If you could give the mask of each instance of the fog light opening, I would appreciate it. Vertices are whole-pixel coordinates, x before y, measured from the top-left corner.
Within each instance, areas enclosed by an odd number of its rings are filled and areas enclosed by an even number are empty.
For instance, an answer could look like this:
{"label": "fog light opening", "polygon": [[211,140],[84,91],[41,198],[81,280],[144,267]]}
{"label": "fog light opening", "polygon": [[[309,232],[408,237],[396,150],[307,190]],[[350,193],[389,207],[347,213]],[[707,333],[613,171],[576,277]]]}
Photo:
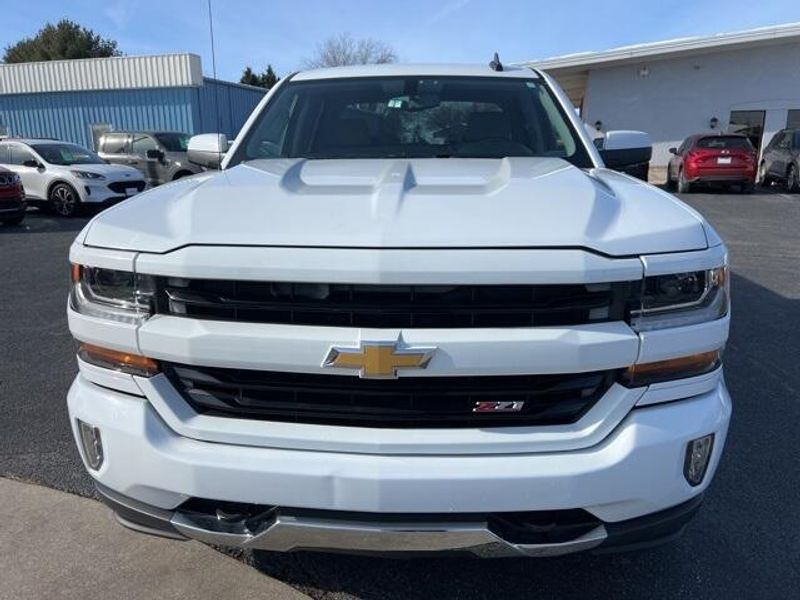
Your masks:
{"label": "fog light opening", "polygon": [[104,458],[101,435],[99,429],[82,421],[77,419],[77,423],[85,459],[89,467],[94,470],[98,470],[102,466]]}
{"label": "fog light opening", "polygon": [[691,441],[687,444],[684,468],[684,474],[687,481],[693,487],[701,484],[705,476],[713,449],[714,435],[713,433]]}

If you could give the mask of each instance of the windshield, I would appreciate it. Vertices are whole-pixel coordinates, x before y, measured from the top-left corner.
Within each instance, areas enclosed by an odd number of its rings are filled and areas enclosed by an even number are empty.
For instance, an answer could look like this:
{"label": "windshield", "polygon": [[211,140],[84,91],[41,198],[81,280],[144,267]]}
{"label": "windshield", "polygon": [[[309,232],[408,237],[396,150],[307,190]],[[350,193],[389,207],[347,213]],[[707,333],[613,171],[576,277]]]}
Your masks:
{"label": "windshield", "polygon": [[181,133],[158,133],[153,135],[163,147],[169,152],[186,152],[188,148],[189,135]]}
{"label": "windshield", "polygon": [[380,77],[296,82],[289,82],[281,87],[249,131],[231,163],[255,159],[300,157],[314,159],[368,158],[500,158],[510,156],[562,157],[581,167],[592,166],[589,156],[547,86],[538,79],[486,77]]}
{"label": "windshield", "polygon": [[104,164],[104,161],[94,153],[84,148],[74,144],[60,143],[41,143],[30,145],[41,157],[44,161],[50,164],[66,166],[81,164]]}
{"label": "windshield", "polygon": [[720,149],[735,149],[752,150],[753,148],[748,138],[737,136],[713,136],[698,139],[696,146],[697,148]]}

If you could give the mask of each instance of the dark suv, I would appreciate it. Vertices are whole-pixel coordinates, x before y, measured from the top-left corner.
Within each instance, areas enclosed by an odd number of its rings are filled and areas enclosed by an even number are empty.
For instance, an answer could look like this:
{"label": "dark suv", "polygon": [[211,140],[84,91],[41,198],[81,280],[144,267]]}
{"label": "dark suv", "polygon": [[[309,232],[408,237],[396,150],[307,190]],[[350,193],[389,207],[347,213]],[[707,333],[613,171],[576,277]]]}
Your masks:
{"label": "dark suv", "polygon": [[763,185],[769,185],[776,181],[784,184],[788,192],[800,192],[800,129],[785,129],[777,132],[765,149],[759,168],[759,182]]}
{"label": "dark suv", "polygon": [[200,167],[188,162],[186,153],[189,137],[186,133],[175,132],[114,132],[104,133],[98,141],[97,148],[99,155],[109,163],[136,167],[144,176],[148,186],[154,186],[203,171]]}

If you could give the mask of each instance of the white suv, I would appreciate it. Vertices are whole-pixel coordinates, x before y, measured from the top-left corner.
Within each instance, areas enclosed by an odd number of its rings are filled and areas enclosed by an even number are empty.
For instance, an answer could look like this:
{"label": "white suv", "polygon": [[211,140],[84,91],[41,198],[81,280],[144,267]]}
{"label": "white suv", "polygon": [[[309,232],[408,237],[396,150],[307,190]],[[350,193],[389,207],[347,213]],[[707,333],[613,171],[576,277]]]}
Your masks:
{"label": "white suv", "polygon": [[144,190],[145,182],[141,173],[134,168],[108,164],[93,152],[75,144],[45,139],[7,139],[0,141],[0,166],[17,173],[22,180],[28,203],[42,206],[62,216],[74,216],[84,204],[106,205],[132,196]]}
{"label": "white suv", "polygon": [[[74,282],[68,308],[70,330],[79,343],[78,374],[68,396],[70,421],[83,459],[101,494],[125,525],[144,531],[227,546],[284,551],[306,549],[364,552],[460,550],[484,556],[538,556],[639,547],[674,537],[696,512],[720,460],[732,410],[720,363],[730,324],[726,246],[703,218],[668,193],[605,167],[647,162],[646,135],[634,132],[609,132],[601,154],[588,139],[567,98],[544,72],[495,64],[490,67],[381,65],[303,72],[283,79],[255,110],[216,173],[206,173],[150,191],[99,215],[78,236],[70,252]],[[228,146],[222,136],[210,135],[190,143],[190,159],[215,167]]]}

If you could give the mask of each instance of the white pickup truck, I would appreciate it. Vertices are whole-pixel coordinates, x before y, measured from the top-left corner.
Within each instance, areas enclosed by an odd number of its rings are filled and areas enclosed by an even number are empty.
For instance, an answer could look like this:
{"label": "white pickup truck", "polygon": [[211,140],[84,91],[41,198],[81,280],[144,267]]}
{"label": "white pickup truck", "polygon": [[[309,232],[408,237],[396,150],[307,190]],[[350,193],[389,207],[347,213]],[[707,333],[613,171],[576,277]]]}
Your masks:
{"label": "white pickup truck", "polygon": [[263,99],[230,149],[223,135],[198,136],[190,142],[190,160],[222,169],[165,185],[102,212],[79,234],[70,251],[73,284],[68,305],[69,326],[78,343],[79,373],[68,395],[70,420],[81,455],[99,491],[123,524],[141,531],[235,547],[284,551],[415,552],[462,551],[484,556],[540,556],[637,548],[676,537],[697,510],[722,454],[732,408],[720,365],[730,323],[727,248],[702,216],[669,194],[604,166],[646,162],[648,150],[635,132],[610,133],[598,152],[564,94],[544,72],[494,63],[491,67],[379,65],[302,72],[286,78]]}

